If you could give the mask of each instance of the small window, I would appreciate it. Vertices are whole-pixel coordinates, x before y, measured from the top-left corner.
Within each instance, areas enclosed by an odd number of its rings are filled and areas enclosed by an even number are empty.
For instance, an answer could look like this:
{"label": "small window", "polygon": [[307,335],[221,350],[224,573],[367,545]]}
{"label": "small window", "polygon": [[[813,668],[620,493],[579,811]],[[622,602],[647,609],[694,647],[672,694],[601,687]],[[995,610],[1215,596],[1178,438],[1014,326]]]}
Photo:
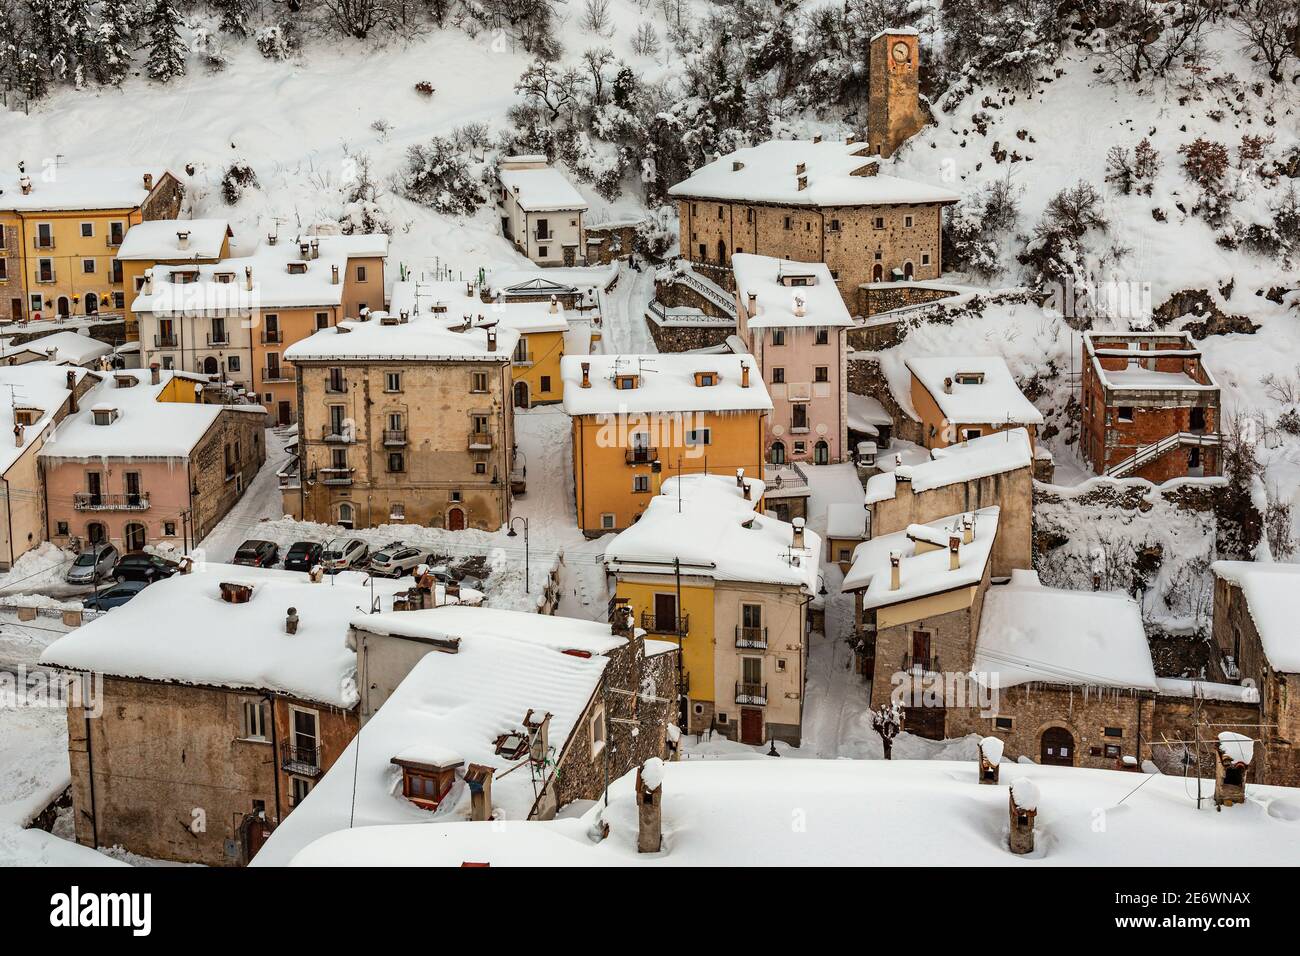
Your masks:
{"label": "small window", "polygon": [[883,229],[885,224],[883,215],[875,217],[873,222],[874,228],[878,230]]}
{"label": "small window", "polygon": [[603,513],[600,517],[600,527],[604,530],[613,530],[616,526],[616,516],[611,513]]}
{"label": "small window", "polygon": [[69,523],[66,521],[58,521],[56,524],[56,534],[63,536],[69,535],[70,531]]}
{"label": "small window", "polygon": [[931,258],[929,253],[922,253],[922,265],[930,266]]}
{"label": "small window", "polygon": [[785,331],[782,329],[773,329],[771,344],[774,346],[785,346]]}
{"label": "small window", "polygon": [[995,729],[1006,731],[1011,731],[1013,728],[1013,718],[1006,716],[999,716],[994,718],[994,725]]}
{"label": "small window", "polygon": [[1114,744],[1106,744],[1104,748],[1104,753],[1107,758],[1119,758],[1121,755],[1121,749],[1120,745]]}
{"label": "small window", "polygon": [[404,454],[399,452],[394,452],[388,454],[388,472],[393,473],[400,473],[405,471]]}
{"label": "small window", "polygon": [[829,366],[816,366],[814,372],[814,381],[817,383],[829,383]]}
{"label": "small window", "polygon": [[241,735],[244,739],[259,740],[269,740],[266,732],[267,726],[266,702],[259,700],[249,700],[243,702],[243,722]]}
{"label": "small window", "polygon": [[240,371],[241,367],[240,357],[236,355],[230,355],[227,360],[229,370],[233,372]]}
{"label": "small window", "polygon": [[404,503],[394,502],[390,504],[390,521],[405,521],[405,510]]}
{"label": "small window", "polygon": [[784,216],[784,230],[791,230],[793,225],[792,221],[792,217],[788,216]]}
{"label": "small window", "polygon": [[400,372],[387,372],[385,375],[385,392],[400,392],[402,389],[402,376]]}
{"label": "small window", "polygon": [[539,391],[545,393],[551,392],[551,376],[547,375],[542,375],[540,379]]}
{"label": "small window", "polygon": [[173,537],[176,535],[176,523],[172,521],[164,521],[163,526],[164,536]]}
{"label": "small window", "polygon": [[547,246],[538,246],[538,258],[547,258],[549,255],[549,250]]}
{"label": "small window", "polygon": [[83,274],[92,275],[96,273],[96,260],[92,258],[87,258],[82,260],[82,264]]}
{"label": "small window", "polygon": [[358,265],[356,268],[356,282],[367,282],[367,268],[363,265]]}
{"label": "small window", "polygon": [[592,756],[596,756],[604,749],[606,741],[606,727],[604,707],[600,705],[591,718],[589,726],[590,739]]}
{"label": "small window", "polygon": [[648,493],[650,490],[650,482],[649,475],[639,474],[633,476],[633,493]]}
{"label": "small window", "polygon": [[906,215],[904,218],[904,224],[906,228],[912,228],[914,224],[914,217],[911,215]]}
{"label": "small window", "polygon": [[1117,409],[1117,417],[1120,422],[1128,422],[1130,423],[1134,421],[1134,410],[1132,406],[1119,406]]}
{"label": "small window", "polygon": [[295,776],[291,776],[291,792],[290,796],[291,804],[295,807],[299,805],[306,799],[312,788],[312,782],[306,778]]}
{"label": "small window", "polygon": [[830,220],[828,231],[832,233],[838,233],[840,230],[840,220],[834,218]]}
{"label": "small window", "polygon": [[91,238],[94,234],[94,224],[91,222],[84,222],[80,224],[80,233],[83,238]]}
{"label": "small window", "polygon": [[471,392],[484,393],[488,391],[488,381],[486,372],[476,371],[471,374]]}
{"label": "small window", "polygon": [[483,461],[476,461],[474,464],[474,473],[477,475],[487,475],[487,463]]}
{"label": "small window", "polygon": [[772,384],[784,384],[785,380],[785,369],[782,367],[774,367],[772,370]]}
{"label": "small window", "polygon": [[711,428],[701,428],[686,431],[684,435],[684,445],[688,447],[706,446],[711,444]]}
{"label": "small window", "polygon": [[1104,728],[1104,735],[1107,737],[1123,737],[1124,735],[1123,728],[1119,727],[1108,726]]}
{"label": "small window", "polygon": [[450,490],[448,496],[449,503],[462,503],[462,492],[459,490]]}
{"label": "small window", "polygon": [[815,332],[815,345],[824,345],[829,344],[829,330],[825,328],[818,328]]}

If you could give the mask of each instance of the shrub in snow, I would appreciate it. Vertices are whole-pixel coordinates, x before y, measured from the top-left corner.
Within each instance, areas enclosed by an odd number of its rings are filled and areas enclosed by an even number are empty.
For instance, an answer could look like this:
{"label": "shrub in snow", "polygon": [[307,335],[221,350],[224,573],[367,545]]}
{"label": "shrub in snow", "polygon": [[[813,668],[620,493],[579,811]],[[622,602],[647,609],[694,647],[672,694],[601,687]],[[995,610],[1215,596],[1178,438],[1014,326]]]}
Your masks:
{"label": "shrub in snow", "polygon": [[1229,165],[1228,149],[1222,144],[1199,136],[1194,142],[1179,147],[1179,152],[1183,157],[1181,165],[1187,178],[1202,189],[1201,195],[1193,210],[1210,224],[1217,227],[1223,223],[1228,213],[1228,199],[1225,189],[1225,178]]}
{"label": "shrub in snow", "polygon": [[1153,191],[1154,179],[1161,166],[1159,153],[1145,136],[1132,152],[1121,146],[1115,146],[1108,152],[1106,180],[1125,195],[1136,193],[1150,196]]}
{"label": "shrub in snow", "polygon": [[1230,24],[1254,59],[1263,64],[1270,79],[1275,83],[1283,81],[1285,68],[1290,61],[1300,58],[1300,12],[1293,0],[1243,0],[1239,16],[1231,19]]}
{"label": "shrub in snow", "polygon": [[222,188],[223,196],[227,204],[233,205],[239,202],[247,188],[258,188],[259,184],[256,174],[252,167],[244,160],[236,160],[227,168],[222,180]]}
{"label": "shrub in snow", "polygon": [[1001,272],[1000,254],[1001,242],[1015,227],[1019,219],[1019,189],[1012,186],[1009,180],[1000,180],[964,196],[950,212],[944,237],[947,243],[946,258],[955,269],[969,272],[986,280]]}
{"label": "shrub in snow", "polygon": [[223,32],[232,33],[241,37],[248,36],[248,22],[250,14],[250,0],[210,0],[212,6],[219,14],[219,29]]}
{"label": "shrub in snow", "polygon": [[954,70],[979,81],[989,81],[1020,89],[1031,88],[1036,77],[1056,61],[1060,53],[1060,20],[1055,3],[1048,0],[1020,0],[991,7],[985,0],[946,0],[941,9],[949,64]]}
{"label": "shrub in snow", "polygon": [[192,47],[194,51],[209,70],[216,72],[223,70],[228,62],[217,38],[209,29],[200,27],[194,30],[192,38]]}
{"label": "shrub in snow", "polygon": [[406,169],[400,174],[400,190],[407,198],[440,212],[471,216],[486,200],[485,186],[476,177],[462,154],[448,138],[434,137],[425,145],[414,145],[408,148]]}
{"label": "shrub in snow", "polygon": [[279,24],[259,29],[256,34],[255,41],[259,51],[264,58],[275,60],[284,60],[292,56],[297,46],[296,36],[292,32],[291,24],[287,21]]}

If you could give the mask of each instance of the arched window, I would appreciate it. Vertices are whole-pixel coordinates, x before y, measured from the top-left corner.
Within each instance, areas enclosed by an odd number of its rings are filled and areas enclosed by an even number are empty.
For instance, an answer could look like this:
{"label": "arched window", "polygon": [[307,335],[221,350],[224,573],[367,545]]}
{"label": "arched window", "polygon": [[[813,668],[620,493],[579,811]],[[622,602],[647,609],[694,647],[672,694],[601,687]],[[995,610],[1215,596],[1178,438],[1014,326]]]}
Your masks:
{"label": "arched window", "polygon": [[726,253],[726,243],[722,240],[718,240],[718,258],[719,264],[725,265],[727,260]]}
{"label": "arched window", "polygon": [[814,447],[814,464],[821,465],[829,464],[829,447],[827,442],[823,440],[819,440]]}
{"label": "arched window", "polygon": [[774,464],[784,464],[786,461],[786,449],[784,443],[780,441],[774,441],[770,450],[770,461]]}
{"label": "arched window", "polygon": [[98,313],[99,309],[99,300],[97,294],[89,291],[84,298],[85,311],[87,315],[94,315]]}
{"label": "arched window", "polygon": [[203,362],[203,368],[204,374],[210,375],[214,375],[218,373],[219,367],[217,359],[212,356],[207,356]]}
{"label": "arched window", "polygon": [[909,280],[914,277],[914,264],[911,260],[905,262],[904,267],[904,277]]}
{"label": "arched window", "polygon": [[87,525],[87,539],[90,544],[94,545],[106,542],[107,538],[105,527],[102,523],[96,522],[92,522]]}
{"label": "arched window", "polygon": [[349,529],[353,528],[354,524],[354,508],[352,504],[344,502],[339,504],[338,509],[338,524],[342,527]]}

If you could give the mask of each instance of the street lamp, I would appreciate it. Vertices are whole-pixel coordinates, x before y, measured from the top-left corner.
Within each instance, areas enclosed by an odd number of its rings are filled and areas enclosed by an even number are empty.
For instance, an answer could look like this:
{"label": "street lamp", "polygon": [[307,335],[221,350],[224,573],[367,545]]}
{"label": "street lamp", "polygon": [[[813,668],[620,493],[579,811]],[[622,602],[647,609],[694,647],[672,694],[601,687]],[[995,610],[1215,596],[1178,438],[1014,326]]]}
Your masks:
{"label": "street lamp", "polygon": [[516,516],[509,523],[508,537],[516,537],[515,522],[522,521],[523,525],[525,542],[525,587],[526,593],[530,593],[529,570],[529,523],[528,518],[521,516]]}

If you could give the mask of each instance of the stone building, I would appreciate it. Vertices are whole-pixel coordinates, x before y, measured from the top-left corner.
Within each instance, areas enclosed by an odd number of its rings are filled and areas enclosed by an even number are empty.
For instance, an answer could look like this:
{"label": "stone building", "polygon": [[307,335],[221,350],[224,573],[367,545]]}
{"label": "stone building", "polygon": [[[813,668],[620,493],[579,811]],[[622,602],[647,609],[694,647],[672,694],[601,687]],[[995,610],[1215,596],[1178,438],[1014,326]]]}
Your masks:
{"label": "stone building", "polygon": [[804,528],[802,518],[790,524],[767,516],[763,507],[764,483],[754,478],[710,474],[668,479],[636,523],[619,534],[606,548],[605,561],[616,602],[632,609],[637,625],[661,639],[680,643],[682,650],[684,728],[690,733],[715,731],[743,743],[761,744],[775,738],[797,745],[801,741],[807,652],[808,607],[819,591],[821,538]]}
{"label": "stone building", "polygon": [[[284,865],[308,844],[338,829],[460,821],[548,819],[575,799],[599,799],[606,783],[646,760],[668,755],[667,724],[673,720],[677,669],[677,646],[646,638],[626,620],[609,625],[521,612],[455,606],[354,617],[350,640],[365,671],[358,683],[369,692],[368,716],[359,739],[298,810],[271,837],[256,864]],[[390,688],[402,665],[411,669]]]}
{"label": "stone building", "polygon": [[[348,572],[320,584],[300,573],[210,564],[154,583],[130,602],[59,639],[42,654],[42,663],[69,671],[86,691],[69,706],[68,718],[74,824],[77,842],[91,847],[120,847],[145,857],[218,866],[246,864],[267,837],[306,797],[356,734],[355,657],[345,648],[346,620],[371,602],[372,582]],[[374,581],[374,595],[384,601],[398,583]]]}
{"label": "stone building", "polygon": [[844,330],[853,324],[828,267],[821,263],[790,262],[765,256],[738,253],[733,256],[737,309],[737,338],[754,358],[774,404],[765,435],[765,460],[777,466],[790,462],[827,464],[847,458],[846,353]]}
{"label": "stone building", "polygon": [[1221,473],[1219,386],[1202,361],[1201,351],[1186,332],[1084,332],[1083,340],[1082,432],[1078,447],[1094,472],[1114,478],[1143,478],[1157,483],[1177,478],[1217,475]]}
{"label": "stone building", "polygon": [[38,451],[45,502],[45,536],[61,547],[109,541],[125,552],[160,544],[186,548],[203,539],[240,499],[265,460],[266,411],[257,404],[206,404],[202,378],[156,368],[147,370],[125,369],[95,377],[98,384],[77,398],[55,434]]}
{"label": "stone building", "polygon": [[107,168],[83,167],[49,160],[42,170],[29,169],[21,162],[15,174],[0,176],[0,321],[23,322],[37,317],[86,315],[122,317],[128,290],[124,288],[122,266],[116,255],[129,229],[145,221],[177,217],[185,188],[168,170],[159,167]]}
{"label": "stone building", "polygon": [[510,519],[510,478],[514,455],[511,357],[520,335],[499,325],[484,313],[459,315],[455,327],[439,314],[405,316],[374,312],[367,320],[347,321],[320,331],[284,351],[295,371],[299,420],[297,513],[307,520],[358,528],[405,522],[429,527],[494,530]]}
{"label": "stone building", "polygon": [[925,126],[927,121],[920,104],[919,82],[920,64],[919,34],[912,28],[891,28],[879,32],[871,38],[869,52],[868,141],[871,153],[889,157],[909,138]]}
{"label": "stone building", "polygon": [[549,166],[544,155],[507,156],[500,161],[497,174],[499,185],[496,200],[503,235],[524,255],[541,266],[575,266],[586,262],[586,234],[584,219],[588,204],[560,172]]}
{"label": "stone building", "polygon": [[825,263],[848,311],[855,315],[867,315],[866,296],[873,284],[938,278],[942,273],[941,236],[943,207],[959,199],[953,191],[886,175],[868,143],[856,141],[837,142],[818,140],[775,140],[736,151],[705,165],[668,191],[678,202],[680,225],[680,253],[696,270],[733,289],[732,256],[741,252],[797,261]]}

